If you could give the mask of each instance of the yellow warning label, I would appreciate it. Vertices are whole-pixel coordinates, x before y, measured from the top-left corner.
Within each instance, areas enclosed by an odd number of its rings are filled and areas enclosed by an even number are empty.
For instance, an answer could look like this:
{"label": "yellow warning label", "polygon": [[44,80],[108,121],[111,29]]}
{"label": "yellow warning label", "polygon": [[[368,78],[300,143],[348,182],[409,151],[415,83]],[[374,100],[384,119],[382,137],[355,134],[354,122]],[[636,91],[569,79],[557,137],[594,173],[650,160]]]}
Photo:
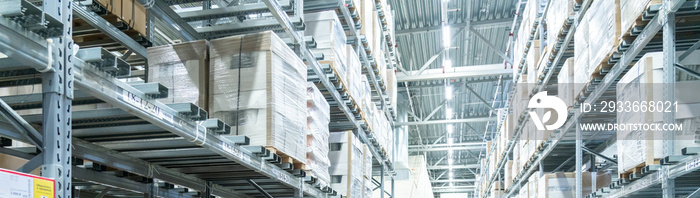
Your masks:
{"label": "yellow warning label", "polygon": [[54,198],[54,182],[52,181],[38,178],[34,178],[34,198]]}

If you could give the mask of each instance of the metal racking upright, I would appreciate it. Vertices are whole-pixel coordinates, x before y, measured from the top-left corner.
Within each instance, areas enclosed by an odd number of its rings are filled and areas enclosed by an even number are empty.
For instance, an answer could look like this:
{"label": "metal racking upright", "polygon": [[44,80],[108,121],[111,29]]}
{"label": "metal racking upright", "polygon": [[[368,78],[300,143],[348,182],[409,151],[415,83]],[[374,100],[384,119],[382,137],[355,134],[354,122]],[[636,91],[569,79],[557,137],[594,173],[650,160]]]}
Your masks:
{"label": "metal racking upright", "polygon": [[[9,57],[0,60],[0,73],[8,77],[3,85],[29,85],[42,82],[43,94],[35,93],[4,97],[0,100],[2,115],[0,135],[17,141],[32,143],[41,151],[23,152],[3,147],[0,152],[17,156],[30,161],[19,169],[27,173],[40,165],[43,176],[56,178],[58,197],[71,197],[73,192],[127,195],[141,194],[146,196],[219,197],[261,196],[328,197],[335,196],[335,192],[327,186],[321,186],[316,181],[291,165],[280,162],[279,157],[260,146],[247,146],[247,138],[238,136],[225,136],[228,125],[214,119],[207,119],[204,111],[193,105],[166,105],[155,100],[168,90],[156,83],[123,82],[116,77],[124,74],[116,74],[108,68],[131,68],[121,59],[133,54],[148,58],[144,47],[77,1],[48,1],[33,3],[24,0],[6,1],[0,9],[0,52]],[[391,191],[393,195],[393,168],[386,156],[381,155],[372,135],[354,113],[316,61],[310,61],[310,68],[329,92],[329,96],[344,114],[361,141],[369,146],[380,169],[379,188],[384,192],[384,175],[390,176],[392,181]],[[71,30],[73,13],[130,51],[120,57],[100,49],[82,49],[74,54]],[[187,42],[205,37],[169,8],[168,1],[135,0],[147,9],[149,29],[147,37],[151,38],[155,20],[162,21]],[[267,0],[264,3],[268,11],[278,20],[277,26],[281,27],[293,38],[302,57],[308,60],[315,59],[306,46],[304,37],[277,1]],[[96,110],[73,110],[71,104],[107,103],[115,108]],[[380,99],[382,108],[386,110],[385,97],[373,72],[367,72]],[[14,111],[18,109],[42,108],[42,113],[21,116]],[[337,5],[347,21],[352,21],[345,1],[339,0]],[[373,71],[365,50],[358,50],[366,70]],[[303,1],[294,1],[295,15],[303,13]],[[56,132],[41,134],[32,128],[32,124],[41,125],[44,132]],[[361,45],[357,30],[350,24],[356,39],[355,45]],[[220,178],[214,175],[228,175]],[[386,37],[383,46],[387,47]]]}
{"label": "metal racking upright", "polygon": [[[603,79],[590,81],[589,95],[581,102],[590,104],[610,96],[607,92],[613,87],[629,65],[647,52],[663,50],[664,56],[664,83],[675,83],[675,68],[695,76],[692,71],[678,64],[691,52],[696,50],[700,44],[696,38],[677,39],[675,35],[679,32],[696,32],[697,28],[688,27],[676,28],[677,18],[697,17],[699,13],[696,7],[698,1],[672,0],[664,0],[662,6],[649,8],[644,14],[645,19],[650,21],[645,26],[632,28],[632,40],[623,41],[610,58],[608,63],[614,63],[613,67],[604,72]],[[525,164],[523,171],[514,177],[513,185],[505,191],[504,197],[511,197],[515,195],[530,176],[536,171],[545,172],[562,170],[565,166],[576,171],[576,196],[582,198],[582,164],[585,159],[591,161],[596,157],[600,157],[614,164],[614,160],[599,153],[602,149],[606,148],[610,140],[601,141],[591,137],[598,136],[610,137],[615,135],[615,131],[599,133],[586,132],[577,127],[579,122],[592,119],[594,115],[581,112],[575,104],[574,110],[569,112],[569,118],[563,127],[555,131]],[[697,155],[697,148],[685,148],[682,156],[673,156],[673,146],[663,150],[666,157],[661,160],[661,165],[652,165],[644,167],[641,175],[634,175],[629,178],[619,178],[610,185],[588,196],[593,197],[622,197],[635,196],[676,197],[676,195],[698,195],[697,177],[700,173],[700,159]],[[565,35],[561,35],[555,40],[557,44],[544,69],[546,75],[538,79],[537,86],[529,95],[552,88],[551,78],[563,64],[560,60],[572,56],[569,50],[576,28],[592,1],[586,0],[573,8],[576,12],[571,25]],[[528,118],[524,112],[514,118],[518,121],[512,140],[508,142],[502,157],[494,170],[484,182],[488,182],[488,189],[502,178],[505,164],[517,143],[522,132],[523,124]],[[544,15],[534,26],[527,43],[531,43],[543,29],[541,21],[548,17]],[[517,63],[519,71],[514,78],[516,82],[522,77],[524,60]],[[665,89],[665,99],[673,101],[673,89]],[[664,113],[664,121],[671,122],[675,120],[673,113]],[[676,57],[675,52],[687,50],[685,55],[675,59],[670,57]],[[665,137],[664,144],[673,144],[669,137]],[[583,158],[584,151],[594,157]],[[514,89],[512,89],[509,97],[512,102]],[[490,192],[486,192],[479,197],[488,197]],[[550,2],[543,10],[549,9]],[[575,164],[569,163],[575,158]],[[563,158],[555,156],[572,156]],[[513,28],[518,23],[516,19]]]}

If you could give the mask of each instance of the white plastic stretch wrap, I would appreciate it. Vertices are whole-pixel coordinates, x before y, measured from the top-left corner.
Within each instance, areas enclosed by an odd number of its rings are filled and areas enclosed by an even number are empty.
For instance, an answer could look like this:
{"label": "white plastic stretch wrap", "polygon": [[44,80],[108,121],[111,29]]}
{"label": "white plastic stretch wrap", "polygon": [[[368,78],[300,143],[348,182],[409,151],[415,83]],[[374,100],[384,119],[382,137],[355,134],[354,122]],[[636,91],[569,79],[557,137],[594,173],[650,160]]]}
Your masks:
{"label": "white plastic stretch wrap", "polygon": [[168,97],[163,99],[158,99],[158,101],[168,104],[173,103],[192,103],[197,105],[202,108],[206,109],[207,95],[207,79],[208,75],[207,44],[206,40],[200,40],[191,42],[148,48],[147,52],[149,57],[148,62],[148,82],[158,82],[168,88]]}
{"label": "white plastic stretch wrap", "polygon": [[574,69],[574,96],[576,96],[583,90],[584,86],[591,78],[591,76],[588,69],[590,60],[589,47],[588,43],[589,41],[589,36],[588,31],[589,27],[587,18],[590,17],[588,13],[584,17],[584,19],[580,21],[576,31],[574,35]]}
{"label": "white plastic stretch wrap", "polygon": [[593,1],[586,15],[589,16],[589,28],[588,28],[590,53],[589,72],[587,73],[592,73],[601,63],[606,61],[605,58],[613,49],[618,43],[620,35],[620,29],[619,0],[606,0],[602,1]]}
{"label": "white plastic stretch wrap", "polygon": [[341,23],[336,14],[335,11],[325,11],[321,12],[311,13],[304,15],[304,20],[306,26],[305,35],[312,35],[317,44],[317,48],[311,49],[315,53],[320,53],[324,54],[324,60],[332,62],[331,66],[336,72],[341,81],[342,82],[347,85],[348,81],[346,75],[347,68],[346,65],[346,36]]}
{"label": "white plastic stretch wrap", "polygon": [[305,162],[306,146],[306,86],[306,66],[283,41],[272,32],[268,31],[261,33],[229,37],[212,40],[210,44],[210,63],[211,67],[209,109],[210,116],[220,119],[232,126],[233,133],[237,135],[244,135],[250,138],[250,145],[259,145],[270,146],[301,162]]}
{"label": "white plastic stretch wrap", "polygon": [[324,183],[328,185],[330,184],[330,176],[328,170],[330,163],[328,156],[328,145],[329,129],[328,125],[330,121],[329,112],[330,114],[330,109],[329,105],[322,94],[314,84],[310,82],[307,82],[307,110],[308,108],[306,144],[307,148],[306,159],[306,170],[311,172],[316,177]]}
{"label": "white plastic stretch wrap", "polygon": [[[672,86],[663,84],[663,52],[655,52],[645,54],[620,80],[617,87],[617,100],[624,102],[643,102],[664,101],[663,89]],[[651,164],[657,159],[664,157],[663,150],[664,133],[670,133],[670,131],[657,131],[640,129],[635,130],[630,127],[624,130],[618,130],[617,136],[618,160],[618,171],[623,172],[631,169],[642,163]],[[676,124],[681,123],[680,119],[697,116],[700,112],[699,104],[700,100],[694,93],[687,93],[676,91],[675,102],[677,102]],[[663,112],[655,111],[642,112],[624,111],[617,113],[617,124],[652,123],[663,123]],[[679,155],[682,148],[689,147],[697,147],[695,129],[688,126],[683,122],[683,130],[676,130],[674,140],[674,153]],[[700,81],[679,81],[672,85],[677,90],[690,90],[700,86]]]}
{"label": "white plastic stretch wrap", "polygon": [[574,102],[574,86],[573,88],[574,82],[574,58],[569,58],[564,61],[564,65],[562,67],[558,75],[558,94],[559,98],[563,100],[567,107],[572,107]]}
{"label": "white plastic stretch wrap", "polygon": [[331,166],[329,170],[331,177],[331,187],[346,197],[362,197],[363,187],[362,165],[363,157],[361,145],[359,141],[351,131],[345,131],[343,132],[331,132],[329,139],[329,143],[331,150],[329,153],[329,158],[331,162]]}
{"label": "white plastic stretch wrap", "polygon": [[550,50],[555,46],[557,37],[561,31],[569,17],[575,14],[573,10],[574,4],[574,0],[555,0],[550,3],[550,7],[548,11],[546,20],[547,24],[547,49]]}
{"label": "white plastic stretch wrap", "polygon": [[362,173],[365,178],[371,178],[372,176],[372,154],[370,151],[368,146],[367,145],[363,145],[363,159],[362,163],[363,168]]}
{"label": "white plastic stretch wrap", "polygon": [[619,0],[620,4],[620,26],[622,34],[626,34],[634,25],[637,20],[647,8],[647,5],[656,4],[661,4],[663,0]]}
{"label": "white plastic stretch wrap", "polygon": [[[354,48],[350,45],[346,45],[346,69],[347,67],[346,77],[348,84],[347,84],[349,91],[350,95],[355,101],[359,105],[361,105],[361,93],[362,87],[361,70],[362,66],[358,56]],[[362,106],[359,107],[362,108]]]}

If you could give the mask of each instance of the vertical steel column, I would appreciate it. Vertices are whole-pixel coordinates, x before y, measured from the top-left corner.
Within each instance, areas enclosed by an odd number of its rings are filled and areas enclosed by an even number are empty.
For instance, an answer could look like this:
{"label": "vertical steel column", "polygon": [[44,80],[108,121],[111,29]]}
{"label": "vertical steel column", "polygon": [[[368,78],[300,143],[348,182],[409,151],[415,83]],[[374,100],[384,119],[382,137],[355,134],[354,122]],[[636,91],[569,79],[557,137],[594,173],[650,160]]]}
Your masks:
{"label": "vertical steel column", "polygon": [[47,72],[42,74],[42,82],[43,102],[42,106],[43,122],[42,129],[44,132],[43,140],[44,144],[44,164],[41,168],[41,172],[42,176],[55,179],[55,194],[57,198],[71,198],[72,194],[71,185],[71,104],[73,93],[72,55],[73,53],[72,28],[72,10],[71,6],[72,0],[66,0],[60,1],[48,0],[43,2],[43,10],[48,14],[60,20],[63,24],[62,35],[49,39],[50,47],[51,66],[54,68],[54,72]]}
{"label": "vertical steel column", "polygon": [[391,196],[392,198],[396,197],[395,194],[395,184],[394,180],[395,181],[393,177],[391,177]]}
{"label": "vertical steel column", "polygon": [[[583,158],[582,153],[582,147],[584,146],[582,140],[582,132],[580,127],[576,125],[576,135],[575,144],[576,142],[575,151],[575,166],[576,170],[575,174],[576,194],[576,198],[581,198],[583,197],[582,188],[582,162]],[[580,118],[575,122],[580,124],[581,120],[581,119]]]}
{"label": "vertical steel column", "polygon": [[380,166],[380,182],[379,186],[380,194],[380,198],[384,198],[385,191],[384,190],[384,166]]}
{"label": "vertical steel column", "polygon": [[[675,49],[675,31],[676,27],[675,20],[675,13],[671,9],[672,0],[664,0],[664,7],[661,14],[665,15],[665,18],[662,18],[661,22],[663,25],[663,62],[664,74],[663,81],[664,101],[670,101],[672,104],[675,100],[675,65],[676,60]],[[674,179],[668,177],[668,169],[662,169],[662,190],[664,198],[671,198],[675,197],[675,184]],[[663,134],[663,150],[664,156],[669,156],[674,154],[674,137],[675,135],[673,131],[661,131]],[[675,123],[675,112],[672,111],[664,113],[663,118],[664,123],[670,124]]]}

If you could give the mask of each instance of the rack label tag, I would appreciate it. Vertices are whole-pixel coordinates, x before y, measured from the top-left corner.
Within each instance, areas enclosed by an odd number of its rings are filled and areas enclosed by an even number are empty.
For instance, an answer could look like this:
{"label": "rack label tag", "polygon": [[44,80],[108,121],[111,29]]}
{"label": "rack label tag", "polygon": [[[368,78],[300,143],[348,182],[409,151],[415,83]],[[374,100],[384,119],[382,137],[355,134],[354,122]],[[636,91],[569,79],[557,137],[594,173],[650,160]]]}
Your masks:
{"label": "rack label tag", "polygon": [[685,170],[687,171],[695,169],[699,167],[700,167],[700,158],[687,162],[686,163]]}
{"label": "rack label tag", "polygon": [[122,99],[130,104],[134,105],[134,106],[143,110],[163,120],[170,122],[170,123],[174,123],[173,115],[163,111],[160,107],[156,106],[155,104],[136,95],[123,89],[122,92]]}

